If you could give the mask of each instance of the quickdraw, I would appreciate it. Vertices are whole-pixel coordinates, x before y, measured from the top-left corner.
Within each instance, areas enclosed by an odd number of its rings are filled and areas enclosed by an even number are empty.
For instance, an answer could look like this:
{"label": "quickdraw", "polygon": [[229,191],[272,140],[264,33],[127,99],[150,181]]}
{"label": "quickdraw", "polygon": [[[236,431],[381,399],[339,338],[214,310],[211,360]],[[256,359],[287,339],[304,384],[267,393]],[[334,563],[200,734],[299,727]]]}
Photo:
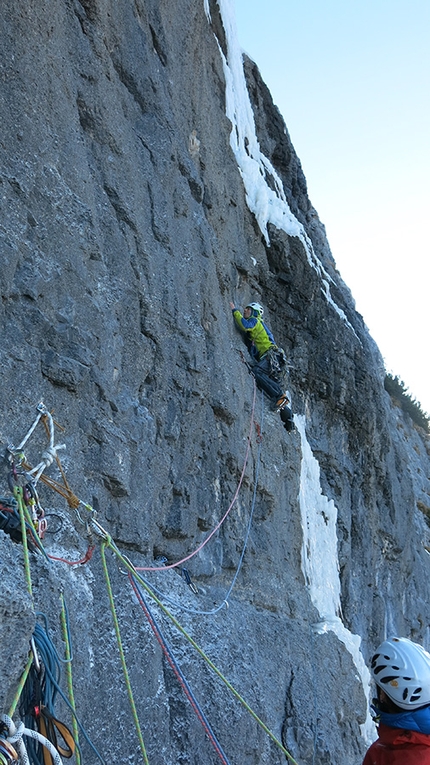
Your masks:
{"label": "quickdraw", "polygon": [[15,490],[19,488],[22,494],[22,498],[28,512],[27,519],[30,523],[30,525],[39,538],[43,539],[47,529],[47,522],[45,516],[45,511],[41,505],[35,485],[31,480],[28,480],[28,475],[22,467],[22,460],[16,463],[15,459],[15,455],[12,454],[9,459],[11,467],[8,477],[8,484],[11,491],[15,494]]}
{"label": "quickdraw", "polygon": [[188,571],[186,568],[181,568],[180,573],[183,578],[194,594],[199,594],[198,588],[192,580]]}

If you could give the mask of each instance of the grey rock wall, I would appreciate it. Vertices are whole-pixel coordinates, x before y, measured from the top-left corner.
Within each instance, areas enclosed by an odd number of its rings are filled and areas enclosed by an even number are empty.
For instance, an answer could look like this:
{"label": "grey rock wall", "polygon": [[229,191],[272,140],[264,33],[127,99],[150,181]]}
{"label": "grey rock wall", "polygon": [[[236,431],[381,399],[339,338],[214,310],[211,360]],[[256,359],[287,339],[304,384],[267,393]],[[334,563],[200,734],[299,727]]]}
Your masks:
{"label": "grey rock wall", "polygon": [[[229,507],[239,483],[251,428],[251,448],[236,506],[214,538],[186,564],[200,594],[194,595],[175,570],[150,574],[150,582],[180,605],[168,607],[299,763],[360,764],[365,746],[359,730],[366,716],[366,699],[350,655],[333,633],[318,635],[314,628],[320,617],[311,601],[301,567],[302,528],[298,500],[301,458],[299,433],[288,434],[258,395],[253,411],[253,383],[237,351],[242,348],[227,302],[261,299],[274,333],[289,355],[294,410],[306,416],[308,438],[321,469],[322,490],[338,507],[338,550],[345,626],[362,637],[365,659],[388,629],[428,642],[428,530],[421,509],[430,506],[428,439],[394,406],[383,387],[383,362],[332,259],[323,227],[308,198],[305,179],[282,120],[253,62],[244,62],[260,145],[281,176],[291,209],[306,228],[316,252],[333,279],[332,295],[352,326],[348,327],[323,297],[320,282],[299,241],[271,227],[269,248],[246,205],[244,189],[229,142],[230,124],[225,115],[225,82],[218,44],[225,48],[218,4],[210,2],[211,24],[201,2],[140,0],[54,0],[49,4],[4,0],[1,18],[1,339],[0,439],[3,448],[24,438],[42,400],[64,430],[56,429],[56,443],[67,444],[59,456],[74,494],[97,511],[97,519],[136,566],[150,566],[158,555],[175,562],[197,549]],[[56,646],[63,651],[59,619],[61,590],[67,600],[75,655],[73,669],[78,714],[106,761],[142,762],[120,666],[100,555],[100,539],[88,536],[84,506],[77,515],[60,495],[39,482],[39,496],[48,516],[47,553],[79,561],[92,541],[97,547],[89,564],[75,568],[30,552],[34,599],[26,592],[22,548],[0,532],[3,595],[0,639],[3,709],[8,710],[25,662],[36,611],[46,614]],[[109,551],[107,558],[136,705],[151,765],[219,761],[176,683],[122,570]],[[283,754],[155,605],[155,612],[232,765],[285,762]],[[258,478],[253,521],[242,567],[227,607],[209,616],[182,610],[209,611],[222,604],[239,563]],[[29,462],[36,465],[47,442],[40,424],[24,449]],[[81,738],[84,763],[98,762],[94,753]],[[1,471],[2,495],[9,494],[6,461]],[[263,442],[259,447],[253,420],[263,428]],[[61,481],[55,461],[45,473]],[[59,716],[70,719],[60,702]]]}

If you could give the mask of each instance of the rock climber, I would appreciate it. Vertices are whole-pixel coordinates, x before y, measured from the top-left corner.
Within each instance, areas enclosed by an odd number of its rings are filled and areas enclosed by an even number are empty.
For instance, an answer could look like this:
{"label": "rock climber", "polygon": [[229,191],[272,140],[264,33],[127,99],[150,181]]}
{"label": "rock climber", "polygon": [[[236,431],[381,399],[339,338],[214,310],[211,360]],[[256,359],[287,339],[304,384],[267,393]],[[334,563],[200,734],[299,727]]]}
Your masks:
{"label": "rock climber", "polygon": [[277,346],[271,331],[263,320],[264,308],[257,302],[250,303],[244,308],[243,315],[233,302],[229,302],[236,325],[242,333],[252,361],[250,366],[250,370],[254,376],[257,384],[271,400],[273,409],[280,412],[280,416],[286,430],[291,431],[294,427],[293,418],[287,394],[282,387],[286,374],[286,359],[285,352]]}
{"label": "rock climber", "polygon": [[376,684],[378,697],[374,701],[374,708],[378,715],[378,738],[371,746],[364,758],[363,765],[430,765],[430,654],[420,645],[406,638],[392,637],[381,643],[371,661],[371,673]]}

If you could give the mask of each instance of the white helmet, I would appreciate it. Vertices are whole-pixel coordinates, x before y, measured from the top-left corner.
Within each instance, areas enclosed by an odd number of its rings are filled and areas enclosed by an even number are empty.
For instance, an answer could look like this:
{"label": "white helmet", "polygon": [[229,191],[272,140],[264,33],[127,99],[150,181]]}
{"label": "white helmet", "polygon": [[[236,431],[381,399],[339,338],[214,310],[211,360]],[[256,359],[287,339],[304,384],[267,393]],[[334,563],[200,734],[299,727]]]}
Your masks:
{"label": "white helmet", "polygon": [[249,308],[248,307],[255,311],[259,314],[260,318],[263,318],[264,313],[264,309],[263,308],[259,303],[255,302],[251,303],[250,303],[245,307]]}
{"label": "white helmet", "polygon": [[415,709],[430,703],[430,654],[419,645],[406,638],[392,637],[381,643],[371,661],[371,670],[373,678],[377,684],[397,706],[403,709]]}

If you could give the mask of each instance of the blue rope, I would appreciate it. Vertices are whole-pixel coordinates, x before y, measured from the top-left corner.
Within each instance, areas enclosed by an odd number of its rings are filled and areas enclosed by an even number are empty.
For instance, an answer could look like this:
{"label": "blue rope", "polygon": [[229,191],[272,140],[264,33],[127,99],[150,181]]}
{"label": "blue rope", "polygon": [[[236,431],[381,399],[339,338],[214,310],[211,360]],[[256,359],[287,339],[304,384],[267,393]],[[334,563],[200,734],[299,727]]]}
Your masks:
{"label": "blue rope", "polygon": [[[142,576],[142,580],[163,599],[172,605],[176,606],[186,613],[201,615],[213,615],[217,613],[228,604],[228,600],[235,585],[240,572],[247,546],[252,525],[255,507],[261,457],[262,440],[260,437],[258,446],[254,487],[250,515],[247,528],[245,535],[243,548],[241,554],[236,571],[230,586],[221,604],[213,609],[207,611],[194,609],[186,606],[170,597],[164,593]],[[264,407],[264,395],[262,391],[261,398],[261,433],[262,435]]]}
{"label": "blue rope", "polygon": [[[43,695],[43,703],[51,714],[55,717],[54,705],[58,693],[71,712],[84,738],[102,764],[106,765],[105,761],[93,744],[78,717],[69,700],[60,687],[61,677],[61,663],[67,663],[68,660],[62,659],[59,655],[49,635],[48,620],[42,612],[36,612],[36,616],[44,620],[45,630],[40,624],[36,623],[33,635],[37,651],[45,671],[43,680],[40,679],[33,665],[23,693],[21,707],[25,716],[25,726],[35,730],[35,720],[31,709],[37,687],[38,685]],[[43,765],[39,753],[40,747],[30,739],[27,746],[31,751],[31,760],[36,765]]]}
{"label": "blue rope", "polygon": [[152,613],[144,596],[135,578],[129,573],[129,578],[139,602],[147,618],[149,623],[182,687],[208,736],[217,753],[224,765],[230,765],[229,761],[217,739],[205,714],[196,698],[177,661],[174,656],[171,648]]}

